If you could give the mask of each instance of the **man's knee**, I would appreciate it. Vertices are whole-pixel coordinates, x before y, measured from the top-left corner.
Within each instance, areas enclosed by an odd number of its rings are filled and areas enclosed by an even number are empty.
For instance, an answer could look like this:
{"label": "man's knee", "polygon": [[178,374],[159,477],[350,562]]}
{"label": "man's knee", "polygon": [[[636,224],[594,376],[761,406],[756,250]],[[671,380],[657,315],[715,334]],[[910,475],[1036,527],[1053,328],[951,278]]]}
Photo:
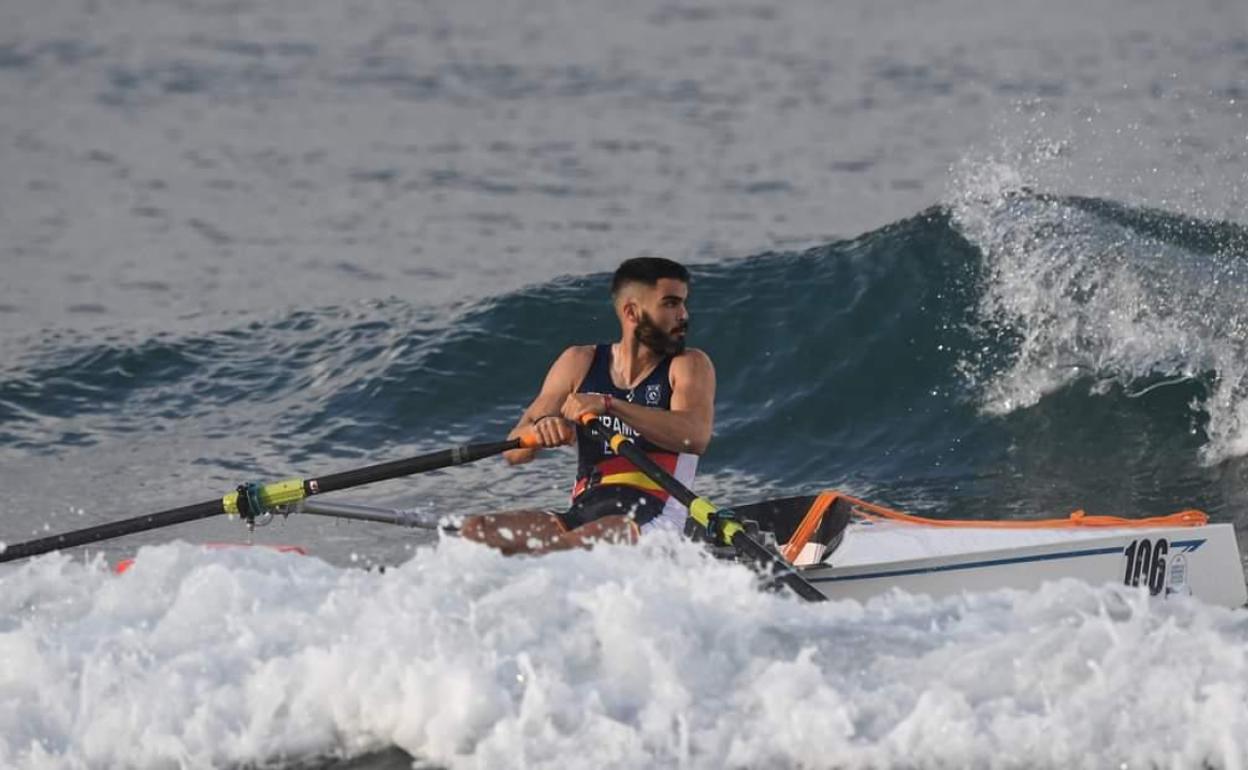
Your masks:
{"label": "man's knee", "polygon": [[635,544],[639,538],[640,531],[637,525],[630,517],[622,515],[612,515],[599,518],[575,530],[586,544],[601,542],[619,544]]}
{"label": "man's knee", "polygon": [[[564,529],[556,516],[542,511],[515,511],[506,513],[472,515],[465,518],[460,528],[460,535],[464,538],[485,544],[508,553],[516,553],[531,550],[558,536]],[[533,541],[538,542],[537,546],[532,545]]]}
{"label": "man's knee", "polygon": [[459,528],[459,533],[462,537],[479,542],[484,539],[489,516],[483,515],[472,515],[464,518]]}

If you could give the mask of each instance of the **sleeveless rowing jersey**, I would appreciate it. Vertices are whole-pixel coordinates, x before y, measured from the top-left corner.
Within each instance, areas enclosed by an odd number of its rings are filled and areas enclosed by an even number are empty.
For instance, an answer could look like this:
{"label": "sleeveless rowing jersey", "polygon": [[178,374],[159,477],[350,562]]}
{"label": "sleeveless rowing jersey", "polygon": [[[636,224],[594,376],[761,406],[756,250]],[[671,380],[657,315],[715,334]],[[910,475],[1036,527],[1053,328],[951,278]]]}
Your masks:
{"label": "sleeveless rowing jersey", "polygon": [[[664,502],[664,509],[659,516],[642,526],[642,530],[661,529],[683,531],[687,509],[655,484],[628,460],[614,454],[607,443],[589,437],[584,428],[578,425],[578,472],[573,494],[574,499],[592,485],[622,484],[638,488]],[[576,392],[610,395],[614,400],[625,401],[652,408],[670,410],[672,391],[669,375],[672,357],[664,357],[651,373],[632,390],[617,388],[611,378],[612,344],[598,344],[588,371]],[[610,431],[623,433],[631,439],[652,459],[686,486],[692,486],[699,458],[696,454],[671,452],[651,443],[616,417],[602,414],[598,419]]]}

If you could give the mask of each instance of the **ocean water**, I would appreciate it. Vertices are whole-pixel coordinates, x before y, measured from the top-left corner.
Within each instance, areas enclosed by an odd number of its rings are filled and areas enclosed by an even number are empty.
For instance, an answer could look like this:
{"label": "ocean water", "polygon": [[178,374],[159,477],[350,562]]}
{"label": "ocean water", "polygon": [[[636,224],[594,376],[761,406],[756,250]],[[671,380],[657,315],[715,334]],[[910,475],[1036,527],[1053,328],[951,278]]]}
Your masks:
{"label": "ocean water", "polygon": [[[692,266],[691,340],[714,358],[719,378],[716,431],[697,486],[726,504],[833,487],[927,516],[1032,518],[1085,511],[1130,516],[1199,507],[1248,536],[1248,7],[1236,2],[895,2],[324,2],[17,0],[0,7],[0,542],[14,542],[220,496],[243,481],[319,475],[505,434],[565,345],[612,339],[609,272],[628,256],[665,255]],[[0,767],[159,767],[1129,767],[1248,766],[1244,614],[1191,604],[1157,606],[1126,590],[1055,583],[1039,591],[812,605],[756,591],[749,573],[678,541],[514,561],[431,533],[294,516],[248,534],[237,522],[211,519],[0,569]],[[453,514],[565,502],[574,461],[564,449],[516,470],[494,460],[360,489],[339,499]],[[200,549],[197,542],[299,543],[311,556]],[[134,570],[115,577],[109,565],[137,553]]]}

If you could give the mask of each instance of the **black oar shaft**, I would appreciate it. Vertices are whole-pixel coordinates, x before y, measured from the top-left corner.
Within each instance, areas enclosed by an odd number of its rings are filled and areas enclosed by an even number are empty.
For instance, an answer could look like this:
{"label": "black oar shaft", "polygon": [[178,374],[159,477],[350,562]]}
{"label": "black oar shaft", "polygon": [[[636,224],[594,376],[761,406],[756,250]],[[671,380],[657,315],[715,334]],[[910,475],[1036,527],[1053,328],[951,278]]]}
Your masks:
{"label": "black oar shaft", "polygon": [[[655,462],[637,445],[620,434],[613,435],[596,419],[581,419],[583,424],[592,438],[609,442],[616,453],[628,460],[667,492],[688,508],[692,515],[701,508],[714,508]],[[743,556],[771,569],[776,582],[783,584],[808,601],[825,601],[826,597],[788,564],[755,540],[740,525],[733,525],[729,543]]]}
{"label": "black oar shaft", "polygon": [[[627,459],[684,506],[688,507],[700,497],[654,461],[632,441],[623,441],[618,444],[614,451]],[[597,422],[588,423],[590,435],[599,440],[609,441],[613,436]]]}
{"label": "black oar shaft", "polygon": [[0,555],[0,562],[12,561],[58,550],[79,546],[158,528],[210,517],[224,513],[222,499],[217,499],[161,512],[108,523],[16,544],[9,545]]}
{"label": "black oar shaft", "polygon": [[465,445],[420,456],[393,461],[307,480],[304,485],[306,494],[310,495],[343,490],[371,483],[462,464],[478,460],[520,447],[520,439],[513,439],[508,441]]}
{"label": "black oar shaft", "polygon": [[[275,504],[293,503],[308,496],[340,490],[479,460],[524,446],[533,446],[531,440],[518,438],[505,441],[464,445],[419,456],[398,460],[302,481],[294,480],[267,485],[259,490],[260,501]],[[0,553],[0,562],[6,562],[137,533],[205,518],[224,513],[238,513],[233,493],[222,498],[10,545]]]}

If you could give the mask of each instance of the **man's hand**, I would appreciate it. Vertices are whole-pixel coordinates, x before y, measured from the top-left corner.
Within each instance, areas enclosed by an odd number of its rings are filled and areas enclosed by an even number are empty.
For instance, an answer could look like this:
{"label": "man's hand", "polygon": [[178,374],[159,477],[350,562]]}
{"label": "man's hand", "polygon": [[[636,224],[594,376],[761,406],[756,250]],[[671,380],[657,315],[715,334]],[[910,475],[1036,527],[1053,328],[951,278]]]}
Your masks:
{"label": "man's hand", "polygon": [[576,436],[574,427],[565,420],[557,415],[548,415],[539,419],[533,424],[533,428],[539,438],[541,448],[551,448],[573,443]]}
{"label": "man's hand", "polygon": [[606,400],[603,395],[586,393],[571,393],[565,400],[561,409],[562,415],[569,421],[578,422],[580,417],[587,413],[598,415],[606,414]]}

